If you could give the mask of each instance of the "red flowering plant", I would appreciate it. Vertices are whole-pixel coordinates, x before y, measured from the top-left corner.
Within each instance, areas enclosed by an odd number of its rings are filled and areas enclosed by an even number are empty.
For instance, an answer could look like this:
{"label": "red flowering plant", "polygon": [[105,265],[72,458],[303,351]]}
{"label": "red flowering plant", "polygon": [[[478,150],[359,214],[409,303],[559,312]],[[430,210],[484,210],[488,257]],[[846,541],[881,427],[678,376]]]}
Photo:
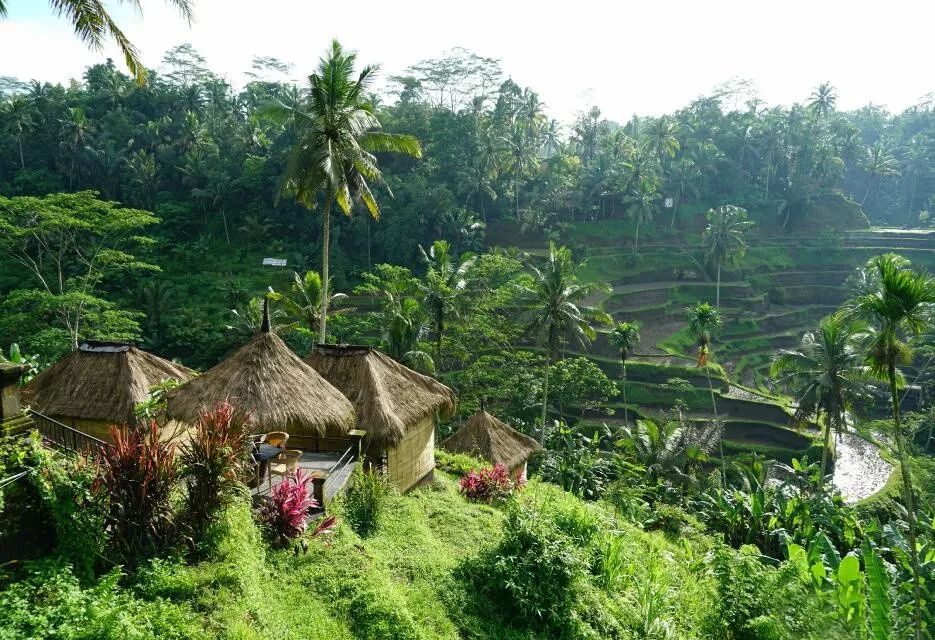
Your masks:
{"label": "red flowering plant", "polygon": [[490,503],[506,499],[516,490],[522,487],[522,481],[516,481],[503,464],[498,463],[493,467],[469,472],[460,479],[459,486],[461,493],[470,500]]}
{"label": "red flowering plant", "polygon": [[[320,506],[311,493],[312,478],[300,467],[291,478],[287,477],[273,489],[270,499],[259,511],[259,519],[267,530],[274,544],[283,545],[305,533],[307,529],[311,510]],[[337,522],[335,517],[322,518],[312,533],[313,537],[331,532]]]}

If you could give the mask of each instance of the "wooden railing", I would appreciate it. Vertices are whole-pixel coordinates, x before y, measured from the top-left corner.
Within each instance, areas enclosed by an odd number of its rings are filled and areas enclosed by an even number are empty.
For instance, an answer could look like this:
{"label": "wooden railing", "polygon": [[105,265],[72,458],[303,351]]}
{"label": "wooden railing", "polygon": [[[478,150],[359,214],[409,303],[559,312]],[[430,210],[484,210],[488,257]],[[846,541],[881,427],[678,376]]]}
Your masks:
{"label": "wooden railing", "polygon": [[34,427],[38,431],[45,441],[54,447],[70,453],[92,454],[110,445],[104,441],[75,429],[35,411],[29,411]]}
{"label": "wooden railing", "polygon": [[350,444],[338,460],[328,471],[321,488],[321,495],[316,497],[323,504],[327,504],[334,496],[346,483],[349,479],[351,471],[350,467],[361,457],[361,446],[362,436],[357,437],[352,437]]}

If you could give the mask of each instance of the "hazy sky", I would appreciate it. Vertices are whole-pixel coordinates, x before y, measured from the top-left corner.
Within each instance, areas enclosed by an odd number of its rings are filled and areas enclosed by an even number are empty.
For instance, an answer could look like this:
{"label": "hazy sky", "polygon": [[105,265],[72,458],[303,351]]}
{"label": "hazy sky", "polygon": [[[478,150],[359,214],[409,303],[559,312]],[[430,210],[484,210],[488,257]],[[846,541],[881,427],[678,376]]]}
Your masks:
{"label": "hazy sky", "polygon": [[[207,58],[210,67],[237,85],[254,55],[273,56],[296,64],[297,75],[307,75],[333,36],[360,52],[360,60],[381,64],[386,75],[400,72],[409,65],[458,45],[500,60],[507,75],[539,92],[551,115],[567,121],[587,104],[597,104],[608,118],[625,121],[632,114],[656,114],[673,110],[733,77],[754,79],[761,98],[772,104],[805,100],[815,84],[829,79],[838,88],[840,109],[856,108],[871,101],[899,111],[935,89],[931,33],[935,6],[930,0],[782,0],[678,0],[538,2],[524,0],[404,1],[357,0],[353,3],[302,0],[194,0],[196,21],[190,26],[160,0],[145,0],[142,18],[113,0],[109,2],[125,31],[142,52],[147,66],[157,66],[167,48],[189,41]],[[85,66],[117,53],[88,51],[73,35],[69,26],[50,11],[47,0],[8,0],[9,18],[0,21],[0,75],[59,82],[80,76]]]}

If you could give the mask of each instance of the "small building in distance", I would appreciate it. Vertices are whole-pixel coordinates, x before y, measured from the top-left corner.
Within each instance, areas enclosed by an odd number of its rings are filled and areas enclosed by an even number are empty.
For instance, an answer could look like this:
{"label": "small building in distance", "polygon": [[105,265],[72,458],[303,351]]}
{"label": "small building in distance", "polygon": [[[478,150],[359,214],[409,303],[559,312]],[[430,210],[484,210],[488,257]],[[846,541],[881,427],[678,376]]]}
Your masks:
{"label": "small building in distance", "polygon": [[462,453],[485,459],[493,464],[503,464],[517,480],[526,480],[527,458],[543,449],[536,440],[514,429],[483,409],[471,417],[463,426],[441,443],[440,447],[452,453]]}
{"label": "small building in distance", "polygon": [[432,378],[413,371],[371,347],[347,345],[318,345],[305,360],[352,402],[357,414],[358,428],[367,432],[366,455],[372,462],[385,465],[388,478],[400,491],[405,492],[431,477],[435,465],[434,454],[436,419],[453,416],[456,405],[455,395],[449,388]]}
{"label": "small building in distance", "polygon": [[84,341],[73,351],[35,377],[23,390],[24,401],[35,411],[101,440],[110,441],[110,427],[136,423],[134,410],[136,405],[147,400],[151,388],[173,378],[183,383],[192,378],[193,372],[182,365],[169,361],[125,343]]}

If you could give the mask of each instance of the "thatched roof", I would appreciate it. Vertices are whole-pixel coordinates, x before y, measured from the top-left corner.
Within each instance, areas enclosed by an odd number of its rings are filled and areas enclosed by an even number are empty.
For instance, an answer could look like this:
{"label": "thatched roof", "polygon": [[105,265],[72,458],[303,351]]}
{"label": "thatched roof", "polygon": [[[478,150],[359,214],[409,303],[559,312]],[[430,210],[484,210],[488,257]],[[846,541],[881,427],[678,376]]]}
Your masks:
{"label": "thatched roof", "polygon": [[187,368],[127,344],[87,341],[37,376],[24,389],[23,396],[37,412],[52,416],[64,416],[77,419],[107,421],[116,424],[131,422],[135,405],[146,400],[151,387],[171,378],[184,382],[192,378],[192,372]]}
{"label": "thatched roof", "polygon": [[457,405],[455,395],[449,388],[432,378],[413,371],[382,353],[367,346],[333,345],[318,345],[305,361],[349,398],[356,409],[359,427],[367,432],[372,441],[396,444],[403,438],[409,427],[438,412],[441,417],[451,417]]}
{"label": "thatched roof", "polygon": [[529,456],[541,450],[541,446],[532,438],[517,431],[484,410],[475,414],[456,432],[440,443],[441,448],[453,453],[462,453],[481,457],[495,464],[499,462],[509,469],[513,469],[527,460]]}
{"label": "thatched roof", "polygon": [[318,436],[346,434],[355,424],[354,409],[348,399],[293,353],[276,334],[262,330],[248,342],[219,364],[167,395],[167,414],[169,418],[191,423],[197,420],[201,409],[227,399],[251,413],[250,420],[255,429],[265,431],[282,430],[295,435]]}

